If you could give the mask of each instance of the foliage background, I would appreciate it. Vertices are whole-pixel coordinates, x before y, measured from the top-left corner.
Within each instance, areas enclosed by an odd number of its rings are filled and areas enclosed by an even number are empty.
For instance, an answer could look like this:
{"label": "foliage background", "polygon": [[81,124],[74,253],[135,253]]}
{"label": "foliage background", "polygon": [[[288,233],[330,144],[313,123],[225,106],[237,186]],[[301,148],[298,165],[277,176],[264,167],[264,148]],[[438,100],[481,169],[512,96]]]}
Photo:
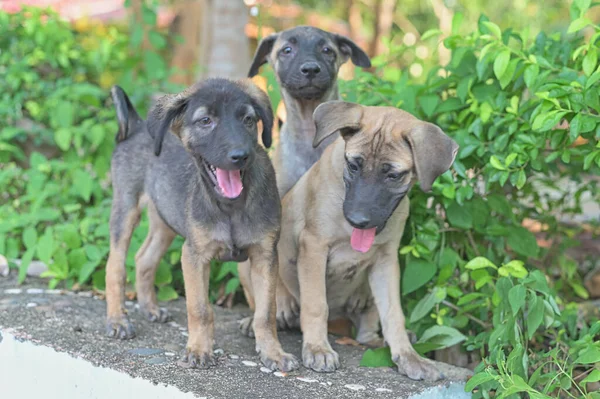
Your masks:
{"label": "foliage background", "polygon": [[[468,388],[476,388],[475,397],[514,397],[525,393],[530,397],[564,396],[596,398],[600,373],[600,325],[592,315],[582,315],[577,302],[589,297],[581,278],[598,259],[575,259],[569,249],[578,246],[577,236],[583,229],[598,234],[598,224],[577,225],[564,220],[582,213],[582,197],[600,202],[597,178],[600,174],[599,26],[591,22],[598,8],[588,0],[576,0],[565,10],[565,2],[520,2],[455,4],[450,33],[426,28],[437,25],[432,12],[421,2],[407,1],[402,10],[420,34],[414,43],[405,43],[407,34],[394,24],[383,53],[374,58],[374,71],[353,71],[355,78],[340,84],[344,99],[369,105],[393,105],[439,125],[459,143],[461,148],[452,170],[440,177],[428,195],[416,189],[411,192],[411,215],[398,253],[403,267],[402,296],[409,327],[419,338],[416,348],[423,354],[442,356],[441,350],[459,344],[464,352],[462,360],[477,371]],[[89,287],[103,292],[111,193],[109,167],[117,126],[107,90],[115,82],[123,86],[144,116],[152,94],[182,88],[169,82],[168,50],[172,37],[156,26],[157,4],[143,3],[141,19],[129,27],[88,23],[71,25],[49,12],[31,8],[15,14],[0,12],[0,67],[5,77],[0,82],[0,188],[0,253],[7,257],[23,282],[30,262],[38,259],[48,264],[49,285],[77,289]],[[183,291],[179,261],[182,240],[177,238],[162,261],[155,281],[161,301],[174,299]],[[239,285],[236,263],[215,264],[211,276],[213,301],[233,303]],[[148,231],[145,217],[133,237],[127,263],[128,282],[135,285],[134,256]],[[320,12],[344,18],[349,10],[340,2],[303,2]],[[363,366],[386,365],[386,350],[366,352]],[[270,68],[263,68],[273,102],[277,105],[277,89]],[[531,7],[549,7],[543,18],[526,17]],[[440,42],[450,55],[447,65],[439,66]],[[361,3],[367,34],[370,20],[377,17]],[[141,52],[142,40],[150,45]],[[492,20],[479,12],[490,12]]]}

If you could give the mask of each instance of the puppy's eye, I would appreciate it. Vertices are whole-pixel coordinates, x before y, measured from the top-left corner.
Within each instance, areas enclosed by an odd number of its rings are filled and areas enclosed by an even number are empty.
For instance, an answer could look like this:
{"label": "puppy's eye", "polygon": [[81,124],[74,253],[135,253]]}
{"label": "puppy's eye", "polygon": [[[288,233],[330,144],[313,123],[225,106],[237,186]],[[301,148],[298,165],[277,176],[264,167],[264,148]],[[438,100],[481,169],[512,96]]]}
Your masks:
{"label": "puppy's eye", "polygon": [[284,48],[283,47],[282,53],[285,54],[290,54],[292,52],[292,48],[288,46]]}
{"label": "puppy's eye", "polygon": [[203,117],[197,121],[198,124],[202,126],[209,126],[212,122],[212,120],[208,117]]}
{"label": "puppy's eye", "polygon": [[330,54],[332,53],[332,49],[331,48],[326,46],[322,48],[322,52],[325,54]]}
{"label": "puppy's eye", "polygon": [[244,117],[243,123],[247,126],[251,127],[254,126],[255,122],[255,119],[249,115]]}
{"label": "puppy's eye", "polygon": [[349,161],[347,163],[348,169],[352,172],[357,172],[359,169],[358,165]]}

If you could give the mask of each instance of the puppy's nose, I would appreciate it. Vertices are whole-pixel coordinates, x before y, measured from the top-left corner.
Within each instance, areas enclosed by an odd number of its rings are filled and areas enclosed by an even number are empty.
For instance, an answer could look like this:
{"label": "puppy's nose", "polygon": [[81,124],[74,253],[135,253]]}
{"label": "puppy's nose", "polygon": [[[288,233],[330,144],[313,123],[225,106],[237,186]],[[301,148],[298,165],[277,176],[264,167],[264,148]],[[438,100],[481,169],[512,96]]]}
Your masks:
{"label": "puppy's nose", "polygon": [[303,64],[302,64],[300,68],[302,74],[310,78],[311,78],[317,75],[321,70],[321,69],[318,63],[314,62],[307,62]]}
{"label": "puppy's nose", "polygon": [[236,150],[231,150],[228,154],[228,156],[232,163],[236,165],[237,166],[243,166],[247,160],[249,156],[249,152],[248,150],[240,149],[234,149]]}
{"label": "puppy's nose", "polygon": [[353,212],[347,215],[346,216],[346,217],[348,221],[353,227],[361,229],[364,228],[369,225],[370,221],[370,220],[369,216],[362,212],[356,211],[358,212]]}

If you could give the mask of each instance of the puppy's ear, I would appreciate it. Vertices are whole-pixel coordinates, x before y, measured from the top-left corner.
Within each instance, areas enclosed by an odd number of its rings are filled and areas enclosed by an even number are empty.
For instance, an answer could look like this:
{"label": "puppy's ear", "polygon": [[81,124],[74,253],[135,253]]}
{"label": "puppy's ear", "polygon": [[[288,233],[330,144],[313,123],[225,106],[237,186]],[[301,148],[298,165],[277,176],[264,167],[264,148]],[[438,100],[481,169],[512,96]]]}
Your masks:
{"label": "puppy's ear", "polygon": [[361,127],[361,122],[363,111],[363,105],[341,101],[331,101],[320,104],[314,111],[313,116],[316,128],[316,133],[313,142],[314,149],[326,138],[339,130],[345,139],[357,132]]}
{"label": "puppy's ear", "polygon": [[250,78],[258,74],[260,66],[268,62],[268,56],[272,50],[274,44],[279,34],[271,34],[261,40],[258,46],[251,65],[248,75]]}
{"label": "puppy's ear", "polygon": [[261,136],[263,144],[266,148],[270,148],[272,141],[272,131],[274,120],[274,118],[270,100],[267,94],[261,89],[249,80],[240,81],[241,88],[249,95],[252,100],[252,105],[259,118],[261,119],[263,127],[262,135]]}
{"label": "puppy's ear", "polygon": [[126,139],[131,134],[135,128],[142,120],[139,116],[135,108],[132,104],[129,98],[125,92],[121,87],[114,85],[111,89],[111,96],[116,110],[119,129],[115,141],[120,142]]}
{"label": "puppy's ear", "polygon": [[405,137],[411,148],[414,162],[421,189],[426,192],[430,191],[434,181],[439,176],[448,170],[453,163],[457,154],[459,147],[457,143],[448,136],[437,126],[432,123],[421,122],[411,129]]}
{"label": "puppy's ear", "polygon": [[334,34],[334,38],[337,45],[342,54],[347,58],[350,58],[355,65],[361,67],[366,68],[371,67],[371,62],[369,56],[354,42],[350,39],[342,35]]}
{"label": "puppy's ear", "polygon": [[148,113],[147,125],[148,131],[154,139],[154,150],[156,157],[160,154],[164,137],[170,128],[174,133],[178,135],[183,122],[183,117],[193,90],[187,90],[181,93],[172,95],[166,95],[160,98]]}

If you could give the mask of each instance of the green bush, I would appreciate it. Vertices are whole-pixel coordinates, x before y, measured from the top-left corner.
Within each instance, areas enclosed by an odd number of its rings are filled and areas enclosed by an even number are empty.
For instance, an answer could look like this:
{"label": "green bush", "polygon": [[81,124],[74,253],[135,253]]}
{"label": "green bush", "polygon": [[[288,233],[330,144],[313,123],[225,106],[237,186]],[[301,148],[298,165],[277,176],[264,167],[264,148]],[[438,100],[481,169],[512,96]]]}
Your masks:
{"label": "green bush", "polygon": [[[572,22],[567,31],[530,37],[510,29],[504,31],[483,16],[476,31],[464,34],[460,28],[461,14],[454,16],[453,33],[443,44],[453,52],[448,66],[432,69],[420,83],[386,63],[407,49],[391,47],[389,55],[375,61],[379,74],[357,72],[357,78],[342,85],[345,100],[371,105],[389,105],[401,108],[425,120],[436,123],[459,143],[460,150],[453,168],[439,179],[430,194],[412,190],[410,216],[399,254],[404,266],[402,286],[409,327],[421,338],[416,346],[422,353],[463,342],[466,350],[477,353],[483,359],[467,389],[480,388],[474,397],[513,397],[519,391],[537,398],[570,394],[580,398],[600,397],[586,391],[586,383],[600,380],[600,371],[593,365],[600,361],[600,323],[589,326],[576,318],[576,310],[568,301],[587,297],[574,261],[564,251],[578,242],[570,238],[577,228],[561,223],[557,216],[581,213],[581,194],[588,191],[596,202],[600,200],[597,182],[583,176],[600,174],[600,71],[598,63],[600,28],[585,17],[590,1],[575,1],[571,9]],[[540,248],[533,233],[522,225],[526,219],[540,222],[546,238],[555,242],[554,248]],[[423,34],[422,40],[430,41],[440,33],[435,31]],[[548,285],[545,274],[555,275],[557,281]],[[580,371],[586,379],[573,380]],[[580,30],[593,31],[584,38]]]}

